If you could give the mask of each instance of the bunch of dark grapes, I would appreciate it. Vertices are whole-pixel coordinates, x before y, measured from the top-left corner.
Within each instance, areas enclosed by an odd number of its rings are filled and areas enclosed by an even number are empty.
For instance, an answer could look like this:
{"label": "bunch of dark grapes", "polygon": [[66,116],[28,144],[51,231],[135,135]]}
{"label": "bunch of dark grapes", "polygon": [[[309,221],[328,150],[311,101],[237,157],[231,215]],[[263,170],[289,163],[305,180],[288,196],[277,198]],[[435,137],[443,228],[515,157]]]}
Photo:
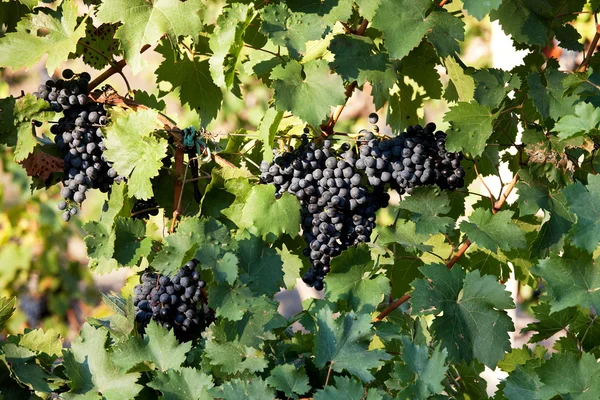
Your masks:
{"label": "bunch of dark grapes", "polygon": [[[377,138],[373,132],[364,130],[355,147],[345,143],[337,150],[333,150],[331,140],[324,140],[321,147],[309,142],[306,135],[302,135],[302,142],[298,148],[279,155],[273,163],[263,162],[261,166],[261,182],[275,184],[277,198],[286,192],[296,196],[302,203],[302,228],[307,247],[304,252],[311,260],[312,267],[303,277],[304,282],[318,290],[322,290],[324,277],[330,270],[330,261],[344,250],[359,243],[368,242],[375,225],[375,215],[380,208],[387,207],[390,198],[387,189],[392,188],[401,194],[410,193],[415,186],[437,184],[442,188],[452,190],[464,185],[464,171],[460,165],[461,153],[450,153],[445,150],[445,133],[435,130],[435,124],[429,124],[424,128],[420,126],[410,127],[403,133],[393,138]],[[377,114],[372,114],[368,117],[376,132]]]}
{"label": "bunch of dark grapes", "polygon": [[[409,193],[417,186],[437,184],[442,189],[453,190],[464,186],[464,180],[465,172],[460,163],[463,157],[461,153],[448,152],[445,148],[446,133],[436,130],[436,124],[430,123],[423,127],[419,125],[408,127],[406,131],[393,138],[377,138],[371,131],[364,131],[357,144],[359,157],[355,164],[358,170],[364,171],[370,185],[378,187],[388,184],[400,194]],[[373,115],[369,117],[373,125],[377,120],[377,116]]]}
{"label": "bunch of dark grapes", "polygon": [[37,97],[50,102],[54,111],[63,113],[62,117],[51,127],[51,132],[55,135],[54,139],[64,159],[64,177],[61,195],[65,200],[58,203],[58,208],[64,211],[62,216],[64,221],[69,221],[72,215],[77,214],[77,204],[81,204],[85,200],[88,189],[96,188],[103,192],[108,192],[113,182],[122,180],[106,159],[103,153],[105,149],[103,132],[100,127],[107,124],[107,114],[103,105],[91,101],[88,97],[88,84],[91,76],[85,72],[77,75],[67,68],[63,73],[63,78],[56,81],[49,80],[38,88]]}
{"label": "bunch of dark grapes", "polygon": [[135,318],[138,323],[139,332],[143,333],[149,321],[153,319],[167,329],[173,329],[176,336],[182,340],[188,340],[196,336],[205,326],[214,321],[214,314],[204,313],[202,306],[203,295],[202,290],[205,284],[196,268],[198,264],[197,259],[187,262],[173,277],[146,272],[141,277],[141,283],[134,288],[134,294]]}
{"label": "bunch of dark grapes", "polygon": [[19,303],[21,310],[25,313],[27,320],[28,325],[33,328],[38,327],[43,317],[49,315],[46,296],[35,296],[28,294],[26,294],[19,297]]}
{"label": "bunch of dark grapes", "polygon": [[150,215],[154,216],[158,215],[158,205],[153,198],[148,200],[137,200],[132,209],[131,214],[131,219],[148,219]]}
{"label": "bunch of dark grapes", "polygon": [[293,193],[303,204],[302,217],[303,236],[308,246],[305,250],[305,255],[309,257],[313,267],[302,277],[306,283],[318,290],[322,290],[324,276],[330,271],[330,260],[349,247],[368,240],[375,225],[375,214],[379,208],[387,206],[390,197],[380,186],[369,190],[363,183],[363,176],[355,167],[357,158],[348,144],[344,144],[339,152],[332,149],[330,140],[325,140],[319,149],[315,143],[309,143],[307,136],[303,135],[301,145],[295,150],[277,157],[273,164],[263,162],[261,166],[261,179],[263,183],[275,183],[277,190],[276,195],[280,196],[285,192]]}

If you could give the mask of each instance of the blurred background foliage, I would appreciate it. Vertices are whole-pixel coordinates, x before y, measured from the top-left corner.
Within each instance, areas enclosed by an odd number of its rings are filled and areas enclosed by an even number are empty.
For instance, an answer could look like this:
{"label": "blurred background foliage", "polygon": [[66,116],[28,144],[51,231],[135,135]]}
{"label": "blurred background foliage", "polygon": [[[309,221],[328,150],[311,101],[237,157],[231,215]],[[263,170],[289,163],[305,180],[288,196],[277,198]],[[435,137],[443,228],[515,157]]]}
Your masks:
{"label": "blurred background foliage", "polygon": [[[17,333],[28,327],[53,328],[69,339],[73,338],[86,317],[99,318],[111,312],[100,300],[100,292],[124,290],[126,294],[138,280],[132,271],[121,270],[104,276],[94,276],[88,269],[82,226],[86,221],[98,219],[105,195],[96,190],[90,194],[79,217],[68,223],[63,223],[56,205],[59,200],[59,187],[32,193],[30,189],[32,183],[22,167],[14,163],[10,150],[0,146],[0,296],[18,296],[18,311],[8,324],[7,333]],[[255,131],[268,107],[273,94],[253,72],[253,66],[261,61],[261,53],[267,60],[271,55],[244,48],[253,55],[247,58],[240,77],[243,96],[237,97],[235,93],[226,94],[218,117],[208,127],[209,132],[224,139],[233,134],[245,134],[246,130]],[[488,18],[479,21],[465,14],[465,41],[461,43],[461,59],[467,64],[478,68],[491,67],[508,69],[520,62],[525,54],[509,47],[510,43],[496,23],[492,24]],[[150,52],[144,56],[151,66],[134,77],[126,66],[123,72],[132,91],[129,95],[155,103],[180,126],[199,126],[198,114],[186,106],[181,106],[177,93],[164,83],[158,84],[154,71],[162,61],[159,53]],[[44,60],[28,71],[0,70],[0,98],[35,91],[39,84],[60,76],[60,71],[55,71],[52,77],[47,74]],[[384,122],[387,105],[380,110],[374,108],[368,83],[362,91],[355,91],[336,126],[337,131],[354,133],[368,125],[367,116],[372,112],[377,111]],[[441,117],[449,108],[444,100],[427,100],[418,117],[437,123],[441,129],[447,128]],[[548,53],[558,58],[563,69],[570,70],[581,61],[581,53],[556,49],[547,49]],[[574,24],[588,45],[595,31],[591,14],[581,14]],[[78,60],[71,60],[61,66],[79,72],[88,71],[93,77],[101,73]],[[226,0],[209,1],[205,18],[216,19]],[[0,25],[0,38],[10,25],[18,21],[23,10],[13,4],[11,11],[13,18],[4,19],[6,25]],[[127,84],[121,76],[115,75],[106,82],[122,94],[127,93]],[[300,120],[284,115],[284,128],[300,133],[304,125]],[[525,307],[536,294],[535,288],[520,288],[519,300]],[[450,12],[462,9],[461,1],[456,0],[446,7]],[[152,218],[158,228],[165,230],[161,214]],[[418,85],[406,78],[415,91],[415,96],[421,95]],[[444,80],[448,81],[445,69],[438,66],[438,71]],[[380,123],[382,133],[392,132],[390,128]],[[387,220],[386,210],[381,210],[380,220]],[[11,3],[0,3],[5,13]],[[52,7],[54,2],[45,1],[46,5]],[[307,43],[307,52],[311,51],[311,43]]]}

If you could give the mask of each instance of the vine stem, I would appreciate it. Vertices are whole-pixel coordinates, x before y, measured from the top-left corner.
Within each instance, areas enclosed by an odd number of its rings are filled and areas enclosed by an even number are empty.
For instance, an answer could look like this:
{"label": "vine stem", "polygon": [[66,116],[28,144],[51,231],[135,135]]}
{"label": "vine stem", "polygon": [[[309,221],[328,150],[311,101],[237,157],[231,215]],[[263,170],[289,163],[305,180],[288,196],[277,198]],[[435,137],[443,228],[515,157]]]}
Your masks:
{"label": "vine stem", "polygon": [[578,70],[580,72],[586,71],[589,64],[598,44],[598,42],[600,39],[600,25],[596,25],[596,32],[592,41],[589,47],[586,55],[583,61],[579,67]]}
{"label": "vine stem", "polygon": [[378,322],[382,320],[389,315],[392,311],[396,309],[409,300],[412,297],[408,294],[406,294],[401,297],[392,303],[377,316],[373,319],[373,322]]}
{"label": "vine stem", "polygon": [[494,206],[495,202],[495,198],[492,193],[492,192],[489,187],[486,183],[485,181],[478,171],[477,165],[473,160],[474,169],[476,174],[478,178],[482,183],[485,188],[488,192],[490,201],[491,201],[492,205],[492,212],[496,214],[496,211]]}
{"label": "vine stem", "polygon": [[[110,67],[96,78],[88,84],[88,90],[90,92],[102,83],[113,75],[121,72],[126,65],[127,64],[125,59],[122,59],[115,64]],[[142,47],[140,54],[148,50],[151,46],[147,44]]]}
{"label": "vine stem", "polygon": [[[357,82],[354,81],[346,86],[345,95],[346,100],[345,100],[344,104],[337,106],[332,115],[327,123],[321,126],[322,131],[324,132],[324,136],[329,136],[334,134],[334,127],[338,120],[354,90],[357,86]],[[360,36],[364,36],[366,30],[368,25],[368,19],[363,19],[361,24],[357,30],[356,35]]]}
{"label": "vine stem", "polygon": [[[397,300],[390,304],[378,315],[373,320],[373,322],[378,322],[382,320],[391,313],[391,312],[399,307],[411,298],[410,294],[405,294]],[[503,192],[499,199],[495,203],[493,208],[498,211],[505,203],[508,197],[515,187],[519,179],[519,175],[517,172],[511,181]],[[446,265],[450,270],[465,253],[471,245],[472,243],[468,238],[461,246],[457,252],[446,264]]]}
{"label": "vine stem", "polygon": [[184,180],[187,175],[187,164],[186,167],[186,174],[184,175],[183,169],[184,149],[182,145],[177,145],[175,153],[175,167],[176,173],[174,185],[174,206],[172,222],[171,227],[169,233],[174,233],[176,224],[178,218],[181,213],[183,188]]}
{"label": "vine stem", "polygon": [[333,363],[331,362],[330,361],[326,379],[324,386],[327,386],[329,381],[332,369],[332,367]]}

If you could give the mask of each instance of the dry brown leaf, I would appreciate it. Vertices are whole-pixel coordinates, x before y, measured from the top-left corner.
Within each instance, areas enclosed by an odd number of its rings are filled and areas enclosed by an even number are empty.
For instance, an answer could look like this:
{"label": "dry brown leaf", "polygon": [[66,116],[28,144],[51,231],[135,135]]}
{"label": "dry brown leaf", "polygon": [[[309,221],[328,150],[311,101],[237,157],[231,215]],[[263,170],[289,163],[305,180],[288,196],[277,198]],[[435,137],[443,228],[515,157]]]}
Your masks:
{"label": "dry brown leaf", "polygon": [[49,178],[53,172],[63,172],[64,168],[64,160],[36,149],[26,159],[21,162],[26,171],[28,176],[37,177],[43,180],[45,180]]}

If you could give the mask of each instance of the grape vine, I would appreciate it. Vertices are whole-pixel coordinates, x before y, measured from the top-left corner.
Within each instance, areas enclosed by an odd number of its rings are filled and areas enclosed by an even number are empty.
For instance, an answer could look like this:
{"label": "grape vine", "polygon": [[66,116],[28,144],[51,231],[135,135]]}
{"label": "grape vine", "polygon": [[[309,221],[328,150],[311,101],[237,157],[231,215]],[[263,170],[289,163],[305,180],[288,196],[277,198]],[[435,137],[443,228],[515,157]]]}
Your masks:
{"label": "grape vine", "polygon": [[[513,0],[475,1],[381,0],[275,1],[111,0],[44,2],[0,1],[0,350],[0,398],[204,399],[319,400],[600,398],[600,319],[599,220],[600,66],[597,0]],[[93,275],[102,292],[90,289]],[[493,373],[499,385],[485,381]]]}

